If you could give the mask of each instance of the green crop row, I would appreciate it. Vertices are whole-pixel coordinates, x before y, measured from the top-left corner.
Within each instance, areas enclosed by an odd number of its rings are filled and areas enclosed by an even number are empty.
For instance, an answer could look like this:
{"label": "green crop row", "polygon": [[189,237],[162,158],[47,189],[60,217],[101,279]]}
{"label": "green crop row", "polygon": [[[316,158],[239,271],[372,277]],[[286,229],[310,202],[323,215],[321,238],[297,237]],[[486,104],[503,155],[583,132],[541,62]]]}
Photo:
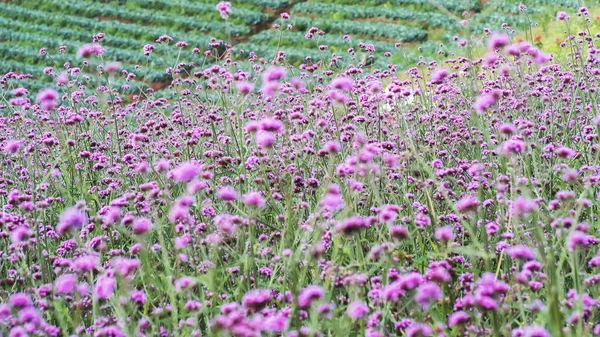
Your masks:
{"label": "green crop row", "polygon": [[[9,60],[3,60],[0,64],[0,74],[5,74],[9,72],[32,75],[34,77],[23,81],[19,81],[19,86],[26,86],[32,95],[42,89],[50,86],[54,86],[54,81],[52,77],[43,73],[45,66],[31,64],[27,62],[20,62]],[[125,79],[116,77],[118,78],[111,78],[109,83],[103,78],[99,78],[100,84],[105,85],[109,84],[113,88],[119,88],[122,93],[132,93],[148,87],[148,85],[142,82],[133,80],[128,82]],[[9,52],[20,52],[19,47],[9,46],[0,43],[0,51],[4,53]],[[125,85],[129,86],[129,89],[125,90],[121,89]]]}
{"label": "green crop row", "polygon": [[[248,8],[272,9],[278,9],[286,7],[292,4],[293,0],[228,0],[233,6],[233,8],[237,7]],[[224,0],[202,0],[202,2],[207,3],[214,5]]]}
{"label": "green crop row", "polygon": [[[482,8],[479,0],[365,0],[360,2],[361,5],[366,6],[382,6],[386,8],[390,8],[393,6],[401,6],[403,7],[410,6],[414,8],[433,9],[441,7],[454,12],[471,11],[478,11]],[[354,0],[318,0],[319,3],[332,3],[346,5],[355,5],[358,3]]]}
{"label": "green crop row", "polygon": [[[278,50],[285,52],[287,61],[293,64],[298,64],[307,62],[306,57],[310,56],[312,62],[323,61],[327,65],[333,53],[341,57],[340,63],[342,67],[351,63],[356,66],[360,62],[366,62],[366,54],[357,54],[354,58],[346,52],[345,48],[334,47],[321,51],[314,48],[298,48],[290,46],[282,46]],[[265,58],[270,58],[274,57],[275,49],[271,46],[249,43],[242,43],[235,47],[239,54],[240,49],[244,51],[243,55],[247,55],[251,52]],[[387,68],[388,63],[394,63],[392,58],[386,58],[381,55],[373,57],[370,67]],[[411,57],[411,62],[416,59]],[[408,57],[403,59],[408,60]]]}
{"label": "green crop row", "polygon": [[256,44],[276,46],[279,44],[286,46],[293,46],[307,48],[315,48],[322,45],[341,47],[346,49],[351,47],[357,49],[360,42],[367,44],[372,44],[375,48],[377,52],[384,52],[389,51],[393,52],[395,49],[395,44],[390,42],[360,39],[353,39],[349,42],[345,40],[339,35],[331,34],[327,34],[323,36],[316,36],[311,39],[306,39],[304,33],[298,32],[284,32],[281,36],[281,41],[279,40],[280,32],[275,30],[266,30],[252,36],[250,41]]}
{"label": "green crop row", "polygon": [[572,10],[574,9],[578,9],[582,3],[580,0],[533,0],[532,3],[535,4],[547,6],[554,6],[560,8],[568,8]]}
{"label": "green crop row", "polygon": [[[140,9],[145,9],[181,16],[195,17],[197,19],[223,21],[214,4],[193,2],[188,1],[184,2],[175,2],[168,0],[120,0],[116,3],[132,11],[136,11]],[[232,6],[232,11],[230,15],[229,20],[236,24],[255,25],[266,19],[269,16],[259,11],[246,9]]]}
{"label": "green crop row", "polygon": [[333,16],[334,19],[374,18],[384,18],[392,20],[399,20],[416,22],[425,26],[440,27],[449,29],[456,28],[458,24],[455,20],[444,14],[433,12],[423,12],[402,8],[396,8],[374,7],[355,5],[342,5],[331,3],[303,2],[295,5],[292,9],[292,13],[309,14],[320,16]]}
{"label": "green crop row", "polygon": [[333,20],[325,18],[320,18],[314,19],[303,17],[292,16],[291,19],[284,22],[280,21],[283,24],[287,23],[292,24],[297,30],[307,30],[312,27],[317,27],[328,33],[353,34],[364,36],[376,37],[392,39],[399,42],[408,42],[424,40],[427,36],[427,31],[419,28],[405,26],[397,24],[374,22],[361,22],[359,24],[354,20]]}
{"label": "green crop row", "polygon": [[[40,46],[55,49],[61,46],[67,46],[67,51],[64,55],[60,54],[51,54],[55,57],[67,62],[72,62],[76,60],[75,52],[79,46],[77,42],[56,40],[51,38],[0,28],[0,35],[5,43],[0,44],[3,49],[0,59],[9,60],[15,60],[30,64],[47,64],[47,59],[39,54]],[[135,64],[144,64],[147,59],[142,53],[124,49],[111,48],[106,50],[103,56],[106,60],[113,61],[123,61],[126,69],[132,71]],[[165,81],[172,77],[163,70],[152,68],[152,64],[148,64],[149,68],[134,72],[139,76],[150,82]],[[11,49],[7,50],[7,46]]]}
{"label": "green crop row", "polygon": [[158,12],[146,9],[128,10],[107,4],[95,2],[86,2],[74,0],[48,0],[41,2],[34,0],[13,0],[12,3],[30,9],[37,9],[51,13],[56,13],[81,16],[89,18],[116,20],[146,25],[161,26],[165,27],[163,30],[165,34],[171,31],[191,32],[193,31],[213,33],[217,34],[221,36],[225,36],[227,30],[231,35],[236,36],[248,34],[250,31],[249,27],[241,25],[229,24],[223,21],[203,20],[193,17],[188,17],[176,15],[162,14]]}
{"label": "green crop row", "polygon": [[[129,39],[133,45],[128,47],[124,45],[115,45],[122,48],[140,48],[147,43],[151,43],[161,35],[168,33],[165,29],[149,26],[145,26],[133,24],[127,24],[116,21],[104,21],[76,16],[66,15],[58,13],[53,14],[33,9],[25,8],[0,2],[0,20],[12,19],[14,21],[20,21],[32,25],[43,25],[48,28],[48,32],[55,33],[60,37],[60,32],[65,28],[70,28],[85,32],[88,36],[80,42],[91,41],[93,34],[101,32],[106,34],[106,40],[122,41],[125,45]],[[184,40],[194,47],[202,47],[206,48],[209,41],[208,37],[197,38],[181,32],[168,32],[176,40]]]}

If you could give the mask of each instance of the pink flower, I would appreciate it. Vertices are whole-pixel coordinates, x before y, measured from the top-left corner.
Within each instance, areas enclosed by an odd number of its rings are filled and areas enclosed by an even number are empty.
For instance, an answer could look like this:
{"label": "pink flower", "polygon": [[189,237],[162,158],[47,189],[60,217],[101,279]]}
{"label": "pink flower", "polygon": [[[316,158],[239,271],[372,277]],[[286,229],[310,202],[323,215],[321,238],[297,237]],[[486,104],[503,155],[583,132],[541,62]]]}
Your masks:
{"label": "pink flower", "polygon": [[557,20],[562,20],[560,21],[567,20],[568,20],[568,15],[567,13],[563,11],[559,11],[556,16]]}
{"label": "pink flower", "polygon": [[428,308],[431,303],[441,300],[442,296],[442,292],[440,288],[436,283],[432,282],[428,282],[418,286],[415,297],[416,302],[420,304],[424,308]]}
{"label": "pink flower", "polygon": [[235,201],[238,197],[238,194],[234,188],[230,186],[224,186],[218,190],[217,195],[219,198],[227,202]]}
{"label": "pink flower", "polygon": [[370,311],[369,307],[363,302],[358,300],[356,300],[349,305],[347,309],[347,313],[350,318],[354,320],[360,319],[366,316]]}
{"label": "pink flower", "polygon": [[86,224],[87,220],[86,216],[81,210],[75,207],[65,209],[59,218],[59,222],[56,228],[57,232],[61,235],[63,235],[69,231],[81,228]]}
{"label": "pink flower", "polygon": [[243,203],[249,206],[250,206],[258,208],[263,208],[265,205],[265,200],[261,193],[259,192],[250,192],[248,193],[243,195],[242,198]]}
{"label": "pink flower", "polygon": [[431,76],[432,82],[436,84],[440,84],[444,82],[447,77],[449,76],[449,71],[445,68],[437,68],[432,72]]}
{"label": "pink flower", "polygon": [[256,289],[258,290],[253,290],[249,292],[243,297],[242,301],[242,305],[249,310],[255,312],[259,311],[265,307],[272,299],[271,291],[263,289]]}
{"label": "pink flower", "polygon": [[534,260],[536,256],[535,252],[530,248],[524,245],[517,245],[507,249],[507,253],[511,258],[525,260],[525,261]]}
{"label": "pink flower", "polygon": [[444,226],[446,227],[440,227],[436,229],[435,233],[435,237],[438,241],[447,242],[452,241],[454,237],[452,228],[448,226]]}
{"label": "pink flower", "polygon": [[263,81],[266,82],[271,82],[278,81],[287,75],[287,70],[283,67],[271,66],[264,72],[263,77]]}
{"label": "pink flower", "polygon": [[248,94],[252,91],[253,87],[254,86],[250,83],[245,81],[239,81],[241,82],[237,82],[236,87],[239,92],[243,95],[247,95]]}
{"label": "pink flower", "polygon": [[4,151],[7,153],[12,154],[17,153],[20,148],[22,144],[22,141],[18,140],[8,140],[5,145],[4,147]]}
{"label": "pink flower", "polygon": [[223,19],[227,19],[229,15],[231,12],[231,8],[232,6],[230,2],[222,2],[224,1],[220,2],[216,5],[216,9],[218,10],[220,14]]}
{"label": "pink flower", "polygon": [[448,326],[451,328],[455,327],[453,326],[461,325],[465,323],[469,320],[469,316],[466,312],[462,311],[458,311],[451,314],[448,318]]}
{"label": "pink flower", "polygon": [[488,48],[491,50],[495,50],[503,47],[509,44],[510,40],[509,36],[505,34],[492,34],[489,39],[488,42]]}
{"label": "pink flower", "polygon": [[176,168],[170,172],[170,178],[179,183],[184,182],[188,182],[192,180],[197,177],[200,173],[200,168],[198,164],[192,161],[188,161],[181,164]]}
{"label": "pink flower", "polygon": [[51,88],[48,88],[41,90],[38,94],[36,98],[41,107],[45,110],[50,110],[54,109],[57,105],[57,100],[59,96],[59,93],[55,90]]}
{"label": "pink flower", "polygon": [[79,48],[77,52],[77,56],[81,58],[86,58],[90,57],[94,55],[101,55],[105,52],[103,47],[96,43],[92,43],[94,44],[87,44],[83,45]]}
{"label": "pink flower", "polygon": [[351,78],[343,76],[339,76],[341,77],[337,77],[333,80],[332,81],[330,85],[333,89],[344,91],[351,91],[353,87],[354,82]]}
{"label": "pink flower", "polygon": [[257,132],[255,138],[257,146],[261,148],[271,148],[273,145],[275,141],[275,137],[273,133],[272,132],[260,131],[261,132]]}
{"label": "pink flower", "polygon": [[116,281],[114,277],[106,274],[99,276],[94,285],[94,296],[100,299],[107,299],[113,296],[116,286]]}
{"label": "pink flower", "polygon": [[54,288],[56,293],[62,295],[66,295],[72,293],[75,289],[77,281],[77,275],[73,274],[64,274],[57,278],[54,284]]}
{"label": "pink flower", "polygon": [[312,285],[302,289],[298,297],[298,305],[301,309],[305,309],[309,307],[314,300],[318,300],[324,296],[324,291],[322,287],[316,285]]}

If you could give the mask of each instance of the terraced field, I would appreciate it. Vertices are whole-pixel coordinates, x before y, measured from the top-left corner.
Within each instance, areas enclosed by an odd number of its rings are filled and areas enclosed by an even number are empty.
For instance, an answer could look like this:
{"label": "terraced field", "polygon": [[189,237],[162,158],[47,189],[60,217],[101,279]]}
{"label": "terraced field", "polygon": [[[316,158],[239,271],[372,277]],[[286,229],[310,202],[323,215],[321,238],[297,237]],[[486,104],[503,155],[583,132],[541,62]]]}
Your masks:
{"label": "terraced field", "polygon": [[[213,61],[214,52],[208,57],[203,53],[219,45],[213,38],[233,45],[237,55],[248,56],[251,51],[261,57],[273,57],[278,51],[284,51],[288,61],[295,64],[305,62],[308,54],[310,63],[330,57],[334,52],[348,62],[362,63],[384,68],[391,62],[403,69],[419,61],[419,57],[430,59],[450,53],[456,44],[454,36],[468,37],[480,35],[485,27],[499,31],[503,22],[524,32],[536,24],[544,24],[553,18],[558,8],[577,9],[581,4],[579,0],[538,0],[526,1],[527,10],[526,15],[519,7],[519,3],[510,1],[435,0],[370,0],[358,2],[351,0],[299,1],[295,0],[232,0],[232,12],[227,20],[222,19],[216,9],[217,0],[186,1],[142,0],[93,1],[89,0],[14,0],[0,3],[0,74],[15,71],[30,73],[33,88],[42,88],[62,71],[65,62],[75,59],[75,53],[82,44],[91,42],[93,35],[100,32],[106,34],[101,43],[107,51],[101,59],[81,68],[94,67],[109,60],[122,62],[125,73],[120,84],[123,90],[131,92],[149,87],[160,88],[169,83],[173,76],[164,70],[184,61],[188,69]],[[175,58],[171,53],[143,55],[142,48],[164,34],[170,36],[176,41],[186,41],[188,46]],[[310,39],[305,36],[312,26],[320,29]],[[390,60],[384,54],[388,51],[396,51]],[[291,17],[285,20],[279,16],[283,13],[289,13]],[[350,47],[355,51],[350,57],[347,52]],[[461,20],[469,20],[469,25],[462,25]]]}

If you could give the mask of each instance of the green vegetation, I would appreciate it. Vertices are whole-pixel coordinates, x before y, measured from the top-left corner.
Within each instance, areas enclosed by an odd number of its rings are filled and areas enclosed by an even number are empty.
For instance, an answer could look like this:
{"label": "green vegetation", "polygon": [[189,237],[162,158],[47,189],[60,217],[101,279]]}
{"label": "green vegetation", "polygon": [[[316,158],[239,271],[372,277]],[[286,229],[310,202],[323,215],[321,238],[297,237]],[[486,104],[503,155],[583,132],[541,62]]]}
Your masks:
{"label": "green vegetation", "polygon": [[[58,62],[74,55],[80,45],[91,42],[93,35],[101,32],[106,36],[100,43],[105,47],[104,62],[119,61],[127,71],[134,72],[140,85],[159,82],[168,83],[174,78],[163,70],[167,67],[173,67],[179,62],[206,64],[224,53],[225,47],[216,49],[213,38],[233,44],[235,55],[248,55],[250,51],[261,57],[274,57],[277,52],[284,51],[289,62],[297,65],[306,61],[306,56],[310,56],[310,62],[327,61],[333,53],[350,62],[364,61],[369,56],[369,65],[384,68],[391,62],[403,69],[421,60],[427,61],[455,51],[456,43],[455,36],[470,41],[470,35],[480,35],[485,27],[498,32],[504,23],[519,31],[535,30],[537,35],[554,22],[556,11],[563,9],[579,9],[579,0],[539,0],[523,1],[527,8],[526,14],[521,10],[518,1],[491,0],[483,3],[473,0],[368,0],[358,2],[351,0],[234,0],[228,19],[222,19],[216,7],[220,0],[44,0],[14,0],[0,3],[0,43],[2,71],[28,71],[36,79],[43,82],[53,81],[51,76],[43,76],[43,69],[48,66],[61,66]],[[145,44],[155,44],[154,40],[163,35],[173,37],[173,42],[184,41],[188,43],[179,55],[170,59],[144,55],[142,51]],[[314,26],[325,33],[308,38],[305,33]],[[403,48],[403,53],[395,53],[393,58],[382,57],[384,52]],[[375,51],[366,53],[359,43],[373,47]],[[66,47],[63,57],[56,57],[60,46]],[[286,11],[292,16],[287,21],[279,16]],[[48,48],[48,55],[39,55],[40,48]],[[353,56],[346,54],[350,47],[358,54]],[[537,43],[549,43],[544,35]],[[468,26],[461,25],[461,20],[468,20]],[[211,56],[204,56],[204,51],[211,51]],[[284,32],[289,24],[293,30]],[[272,28],[275,23],[281,26],[277,29]],[[348,35],[348,39],[342,39],[342,35]],[[445,46],[440,53],[440,44]],[[533,39],[532,32],[527,37]]]}

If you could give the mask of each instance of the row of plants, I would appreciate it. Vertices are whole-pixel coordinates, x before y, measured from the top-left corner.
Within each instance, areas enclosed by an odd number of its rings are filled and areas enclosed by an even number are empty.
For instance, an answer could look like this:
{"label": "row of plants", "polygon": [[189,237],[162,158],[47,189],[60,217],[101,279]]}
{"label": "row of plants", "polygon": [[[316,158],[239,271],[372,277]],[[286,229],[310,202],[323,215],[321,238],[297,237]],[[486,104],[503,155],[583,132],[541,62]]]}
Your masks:
{"label": "row of plants", "polygon": [[529,24],[527,17],[520,15],[514,15],[506,14],[499,12],[495,11],[491,11],[478,14],[474,18],[470,28],[477,33],[482,33],[485,28],[494,30],[498,30],[503,24],[507,24],[513,28],[523,30],[528,28]]}
{"label": "row of plants", "polygon": [[[508,14],[520,14],[523,12],[520,6],[521,2],[515,3],[516,2],[496,1],[492,1],[486,4],[486,10],[491,10]],[[528,15],[529,14],[538,14],[548,10],[548,9],[533,3],[526,5]]]}
{"label": "row of plants", "polygon": [[577,9],[583,6],[583,2],[580,0],[534,0],[533,3],[536,4],[547,6],[553,6],[561,8],[576,9]]}
{"label": "row of plants", "polygon": [[[40,24],[34,24],[27,22],[9,19],[3,17],[0,21],[0,27],[15,30],[20,33],[27,33],[45,37],[55,40],[59,42],[63,40],[75,41],[74,43],[89,41],[92,39],[90,32],[76,29],[68,28],[54,29],[48,25]],[[102,45],[108,47],[129,50],[138,53],[144,45],[142,41],[120,37],[116,37],[108,36],[102,40]],[[203,41],[203,46],[208,45],[210,39],[206,39],[206,41]]]}
{"label": "row of plants", "polygon": [[317,18],[313,19],[305,17],[292,16],[289,20],[279,20],[278,22],[282,24],[292,24],[297,30],[307,30],[313,27],[317,27],[329,33],[354,34],[364,36],[384,38],[391,39],[397,42],[407,42],[420,41],[427,38],[427,31],[420,28],[406,26],[392,23],[370,22],[362,22],[359,24],[354,20],[333,20],[326,18]]}
{"label": "row of plants", "polygon": [[[230,0],[229,2],[236,7],[250,8],[267,9],[280,9],[289,6],[298,1],[292,0]],[[223,0],[201,0],[205,3],[209,3],[215,5]],[[125,1],[127,0],[120,0]]]}
{"label": "row of plants", "polygon": [[[317,61],[321,59],[322,55],[331,56],[331,51],[324,51],[321,53],[315,48],[301,48],[282,48],[281,51],[285,51],[286,55],[286,58],[289,62],[297,64],[305,61],[307,56],[313,59],[313,61]],[[273,58],[277,51],[270,45],[250,43],[240,43],[233,47],[237,55],[245,55],[241,57],[247,57],[251,52],[261,57],[268,58]]]}
{"label": "row of plants", "polygon": [[354,57],[348,54],[345,47],[334,46],[324,50],[320,50],[316,48],[310,48],[298,47],[289,45],[285,46],[281,46],[277,49],[270,45],[250,43],[242,43],[235,46],[236,53],[247,56],[251,53],[266,57],[274,57],[276,50],[285,53],[286,59],[289,63],[296,66],[302,63],[313,63],[322,62],[328,66],[334,52],[339,59],[336,67],[344,66],[351,64],[357,66],[361,63],[370,67],[374,67],[382,69],[387,69],[388,64],[392,63],[400,67],[403,67],[417,60],[411,57],[403,57],[401,53],[396,59],[387,58],[382,56],[381,53],[372,57],[368,58],[366,53],[355,54]]}
{"label": "row of plants", "polygon": [[[79,46],[76,42],[54,40],[26,33],[17,32],[4,28],[0,28],[0,34],[4,43],[0,43],[0,60],[7,61],[18,61],[26,64],[37,65],[44,67],[48,65],[47,56],[40,55],[38,46],[42,45],[53,50],[49,51],[50,55],[56,62],[60,62],[76,58],[76,50]],[[124,62],[123,68],[130,72],[135,73],[137,78],[150,82],[160,82],[167,81],[172,77],[156,65],[153,67],[152,63],[148,63],[147,66],[143,66],[136,70],[131,62],[140,61],[137,63],[146,65],[143,61],[144,55],[140,52],[111,48],[105,51],[104,58],[108,61],[120,60]],[[57,51],[60,46],[66,46],[66,51],[63,55]],[[14,71],[17,67],[9,70]]]}
{"label": "row of plants", "polygon": [[[198,19],[216,21],[221,21],[219,13],[215,9],[215,5],[210,3],[187,2],[174,2],[166,0],[127,0],[126,3],[127,8],[134,11],[140,8],[165,13],[181,16],[193,16]],[[267,19],[268,15],[259,11],[240,8],[233,5],[229,19],[233,23],[247,25],[255,25]]]}
{"label": "row of plants", "polygon": [[[51,33],[56,33],[57,37],[62,36],[63,29],[70,29],[83,32],[87,35],[79,41],[83,43],[91,41],[93,34],[101,32],[105,33],[106,37],[104,43],[108,42],[119,48],[142,48],[144,44],[152,42],[165,33],[165,29],[151,26],[146,26],[134,24],[128,24],[116,21],[102,21],[90,18],[60,14],[61,13],[50,13],[39,10],[22,7],[6,3],[0,2],[0,17],[3,21],[10,19],[16,22],[22,22],[27,25],[34,26],[46,29]],[[206,48],[210,40],[207,36],[194,36],[180,32],[169,32],[169,34],[175,41],[184,40],[189,43],[191,47]]]}
{"label": "row of plants", "polygon": [[316,15],[319,16],[333,16],[337,19],[374,18],[384,18],[392,20],[399,20],[416,22],[424,26],[429,26],[438,28],[455,29],[459,26],[457,21],[447,15],[441,13],[416,11],[404,8],[398,8],[374,7],[358,5],[343,5],[335,3],[302,2],[295,5],[292,9],[292,13]]}
{"label": "row of plants", "polygon": [[[404,7],[409,6],[413,8],[432,9],[441,7],[454,12],[471,11],[478,11],[482,9],[480,1],[476,0],[367,0],[359,2],[362,6],[382,6],[388,8],[395,6],[400,6]],[[320,3],[332,3],[348,5],[354,5],[358,3],[354,0],[319,0]]]}
{"label": "row of plants", "polygon": [[334,34],[326,34],[322,36],[316,36],[310,39],[306,39],[304,32],[287,32],[283,34],[276,30],[265,30],[251,37],[250,41],[256,44],[276,46],[278,45],[292,46],[306,48],[314,48],[321,45],[336,46],[347,48],[354,48],[358,50],[359,46],[359,43],[370,44],[379,52],[393,51],[395,48],[395,44],[391,42],[380,41],[376,40],[358,39],[350,39],[350,41],[346,40],[339,36]]}
{"label": "row of plants", "polygon": [[[47,65],[39,64],[34,64],[3,59],[0,63],[0,73],[5,74],[10,72],[14,72],[20,74],[32,75],[32,78],[21,80],[18,82],[20,86],[24,86],[28,88],[30,92],[28,96],[33,100],[36,92],[53,85],[54,78],[50,75],[43,73]],[[150,86],[143,82],[133,80],[127,81],[123,78],[117,77],[112,77],[109,82],[104,78],[97,78],[93,80],[99,85],[105,85],[109,84],[111,88],[117,88],[121,93],[128,94],[138,93],[146,89]],[[0,44],[0,52],[4,53],[19,52],[19,47],[12,47],[4,44]],[[0,86],[5,89],[13,84],[11,79],[8,82]]]}
{"label": "row of plants", "polygon": [[[334,51],[340,55],[346,55],[346,51],[351,48],[358,52],[361,51],[361,45],[367,46],[370,45],[374,46],[376,56],[388,52],[394,53],[392,60],[387,60],[401,68],[405,65],[419,62],[419,55],[426,57],[427,61],[433,59],[440,49],[440,43],[432,41],[424,41],[419,46],[421,50],[417,54],[413,48],[408,48],[401,45],[397,47],[395,43],[375,40],[363,39],[355,39],[351,38],[349,42],[337,35],[326,34],[322,36],[317,36],[311,39],[306,39],[303,32],[286,32],[281,35],[279,31],[273,30],[267,30],[252,36],[250,40],[254,45],[269,45],[273,47],[279,45],[281,49],[286,50],[289,48],[305,48],[314,50],[319,46],[327,46],[329,51]],[[381,62],[380,65],[385,65],[388,63]]]}
{"label": "row of plants", "polygon": [[112,5],[94,2],[48,0],[41,3],[34,0],[16,0],[11,3],[30,9],[37,9],[51,13],[57,13],[71,15],[75,15],[89,18],[115,20],[121,20],[127,23],[135,23],[143,25],[151,25],[155,27],[162,26],[164,33],[175,31],[187,32],[191,32],[195,31],[199,32],[212,33],[223,37],[228,35],[237,36],[249,34],[250,30],[248,26],[233,24],[222,21],[204,20],[194,17],[187,17],[183,16],[158,13],[154,11],[145,9],[139,9],[134,11],[126,10]]}

